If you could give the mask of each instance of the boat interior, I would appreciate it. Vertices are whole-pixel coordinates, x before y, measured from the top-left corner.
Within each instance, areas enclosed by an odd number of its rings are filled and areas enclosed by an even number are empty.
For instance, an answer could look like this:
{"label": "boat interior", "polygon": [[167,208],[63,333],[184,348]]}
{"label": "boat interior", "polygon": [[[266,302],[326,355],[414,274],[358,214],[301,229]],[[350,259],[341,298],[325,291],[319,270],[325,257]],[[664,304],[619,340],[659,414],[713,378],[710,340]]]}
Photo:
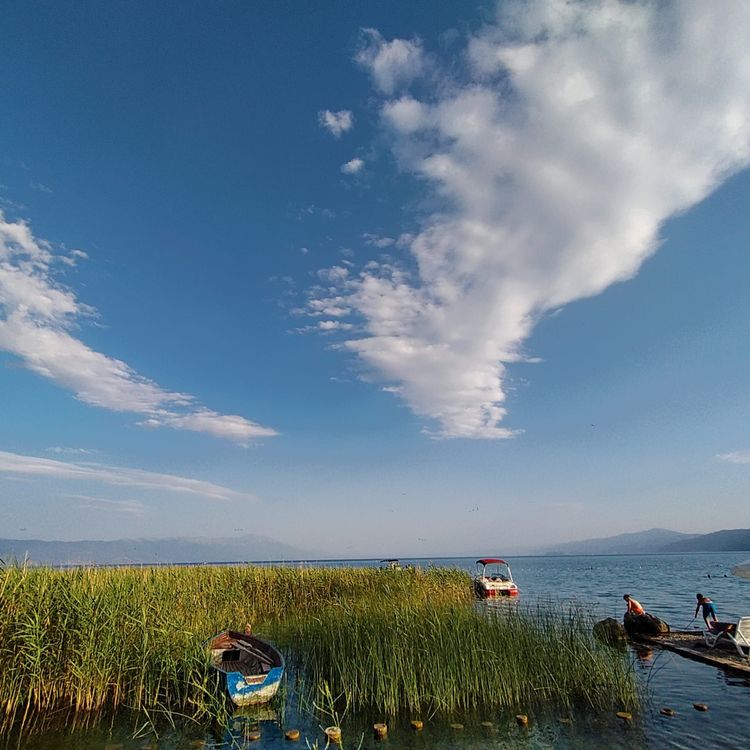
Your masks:
{"label": "boat interior", "polygon": [[225,631],[213,639],[211,643],[211,661],[214,668],[225,673],[237,672],[247,677],[265,675],[274,667],[279,667],[283,665],[281,656],[273,647],[261,640],[240,632],[230,631]]}

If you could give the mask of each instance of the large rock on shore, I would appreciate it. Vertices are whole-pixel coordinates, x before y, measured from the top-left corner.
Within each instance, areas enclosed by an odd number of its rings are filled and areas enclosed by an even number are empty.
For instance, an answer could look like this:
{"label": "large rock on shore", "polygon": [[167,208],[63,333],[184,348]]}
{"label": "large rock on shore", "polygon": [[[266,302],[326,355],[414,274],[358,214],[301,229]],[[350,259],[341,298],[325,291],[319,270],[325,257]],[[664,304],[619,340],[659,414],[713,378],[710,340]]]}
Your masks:
{"label": "large rock on shore", "polygon": [[626,630],[622,623],[613,618],[607,618],[596,623],[593,628],[593,635],[598,640],[612,646],[616,646],[624,644],[627,636]]}
{"label": "large rock on shore", "polygon": [[671,632],[668,624],[651,614],[636,615],[632,613],[626,613],[624,617],[624,628],[629,636],[646,635],[657,635]]}

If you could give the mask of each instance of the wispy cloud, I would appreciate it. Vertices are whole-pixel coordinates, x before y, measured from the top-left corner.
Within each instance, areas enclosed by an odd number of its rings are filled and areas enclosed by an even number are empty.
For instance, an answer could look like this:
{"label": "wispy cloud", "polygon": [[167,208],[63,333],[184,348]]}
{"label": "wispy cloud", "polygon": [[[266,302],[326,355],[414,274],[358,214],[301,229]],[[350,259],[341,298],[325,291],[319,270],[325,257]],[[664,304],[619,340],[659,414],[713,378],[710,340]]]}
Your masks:
{"label": "wispy cloud", "polygon": [[715,457],[721,461],[736,464],[750,464],[750,450],[746,450],[744,451],[737,451],[723,454],[719,454]]}
{"label": "wispy cloud", "polygon": [[74,392],[81,401],[101,408],[144,415],[148,424],[198,431],[244,443],[256,438],[276,435],[276,431],[235,415],[223,415],[200,406],[192,395],[164,389],[135,371],[124,362],[95,351],[74,335],[81,321],[94,316],[95,310],[78,300],[73,291],[59,282],[57,271],[61,265],[71,265],[87,256],[83,251],[75,250],[66,255],[56,255],[48,243],[34,237],[28,225],[21,221],[7,221],[0,211],[0,349],[14,354],[31,370]]}
{"label": "wispy cloud", "polygon": [[342,173],[352,175],[359,173],[364,168],[365,162],[361,158],[355,157],[350,160],[342,165],[340,169]]}
{"label": "wispy cloud", "polygon": [[333,111],[329,110],[318,111],[318,121],[319,125],[330,132],[334,137],[338,138],[344,133],[352,129],[354,125],[354,117],[352,112],[348,110]]}
{"label": "wispy cloud", "polygon": [[658,246],[660,226],[670,217],[690,208],[750,161],[750,5],[743,0],[662,2],[507,0],[498,4],[497,18],[469,38],[462,66],[441,74],[432,63],[430,85],[415,93],[406,87],[428,68],[419,40],[387,40],[371,29],[356,60],[370,72],[377,89],[388,97],[381,102],[382,121],[401,169],[424,181],[438,210],[421,217],[421,228],[409,242],[410,263],[378,259],[318,291],[311,303],[312,312],[334,305],[361,319],[365,335],[344,343],[418,413],[437,422],[440,436],[503,439],[515,433],[504,424],[507,366],[525,357],[523,347],[539,319],[575,300],[599,294],[610,285],[632,278]]}
{"label": "wispy cloud", "polygon": [[16,476],[90,482],[120,487],[129,487],[199,496],[211,500],[232,500],[253,501],[257,499],[254,495],[236,491],[226,487],[208,482],[179,476],[93,463],[83,463],[67,462],[0,451],[0,475],[5,474]]}
{"label": "wispy cloud", "polygon": [[82,509],[88,509],[101,511],[111,513],[123,513],[140,517],[145,515],[146,506],[142,502],[134,500],[117,500],[107,499],[77,494],[68,494],[64,497],[83,501],[77,506]]}

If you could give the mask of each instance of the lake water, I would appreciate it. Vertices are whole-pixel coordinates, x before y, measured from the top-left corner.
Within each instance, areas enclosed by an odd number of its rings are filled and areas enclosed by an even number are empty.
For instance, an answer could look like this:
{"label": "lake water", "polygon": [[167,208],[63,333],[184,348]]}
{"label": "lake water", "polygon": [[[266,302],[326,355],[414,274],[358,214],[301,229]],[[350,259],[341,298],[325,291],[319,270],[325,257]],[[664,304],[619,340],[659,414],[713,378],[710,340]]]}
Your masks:
{"label": "lake water", "polygon": [[[350,716],[343,722],[345,750],[385,750],[459,750],[569,748],[750,748],[750,679],[731,675],[709,665],[698,663],[665,651],[633,653],[637,674],[647,688],[648,700],[634,722],[626,724],[613,715],[530,714],[530,726],[519,728],[511,715],[432,718],[418,734],[409,729],[408,717],[393,723],[386,741],[373,740],[369,727],[381,717]],[[729,575],[730,568],[748,557],[747,553],[703,554],[660,556],[521,557],[510,560],[514,578],[521,589],[521,602],[549,601],[550,606],[563,606],[572,602],[589,609],[597,619],[609,617],[621,618],[624,611],[623,593],[632,593],[649,611],[670,623],[676,630],[691,626],[697,591],[713,598],[720,620],[733,620],[750,613],[750,581]],[[157,743],[160,750],[196,747],[202,742],[206,749],[253,747],[257,750],[288,750],[296,745],[285,741],[278,723],[262,717],[236,719],[221,737],[205,735],[196,729],[166,732]],[[112,726],[84,731],[58,731],[18,742],[18,738],[5,738],[21,750],[138,750],[157,747],[142,739],[132,739],[133,724],[121,719]],[[325,746],[317,720],[289,706],[284,723],[302,730],[301,748]],[[401,560],[409,564],[451,566],[473,570],[473,558]],[[257,718],[263,738],[246,744],[242,734]],[[376,561],[327,561],[327,565],[374,565]],[[668,718],[658,713],[661,707],[674,708],[676,715]],[[709,705],[708,712],[697,712],[692,706],[697,702]],[[462,731],[450,727],[451,721],[464,723]],[[493,727],[482,726],[481,721],[493,721]],[[560,722],[571,717],[572,723]]]}

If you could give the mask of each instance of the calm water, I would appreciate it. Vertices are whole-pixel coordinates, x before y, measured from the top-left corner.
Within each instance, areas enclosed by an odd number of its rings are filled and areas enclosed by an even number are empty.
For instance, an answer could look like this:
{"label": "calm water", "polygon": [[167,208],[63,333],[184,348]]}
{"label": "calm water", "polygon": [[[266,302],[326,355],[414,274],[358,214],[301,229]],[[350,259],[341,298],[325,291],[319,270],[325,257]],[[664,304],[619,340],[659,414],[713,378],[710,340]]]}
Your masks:
{"label": "calm water", "polygon": [[[664,651],[633,653],[637,672],[650,697],[638,719],[628,726],[612,715],[575,715],[571,724],[561,723],[561,713],[531,714],[529,728],[519,728],[511,715],[444,717],[426,722],[424,732],[414,733],[408,727],[408,717],[394,723],[385,742],[372,739],[369,728],[378,716],[350,716],[344,722],[344,750],[364,750],[451,750],[566,748],[750,748],[750,681]],[[750,614],[750,581],[731,576],[728,569],[749,556],[745,553],[724,553],[663,556],[531,557],[511,559],[514,578],[522,590],[522,602],[549,600],[552,607],[572,602],[585,606],[599,619],[610,616],[620,619],[624,610],[623,593],[630,593],[652,612],[678,629],[685,629],[692,619],[697,591],[713,598],[721,621]],[[288,706],[284,724],[302,730],[302,740],[296,745],[284,741],[282,730],[267,711],[259,717],[239,718],[220,737],[203,734],[196,729],[166,733],[157,745],[162,750],[202,746],[208,748],[252,747],[258,750],[288,750],[292,747],[306,748],[324,744],[317,720]],[[54,732],[17,744],[24,750],[127,750],[155,748],[147,739],[132,739],[133,724],[120,723],[111,728],[71,732]],[[415,565],[447,565],[473,570],[473,559],[401,560]],[[262,736],[261,741],[245,743],[243,733],[258,720]],[[375,561],[333,561],[326,564],[371,565]],[[659,708],[667,706],[677,710],[674,717],[660,716]],[[708,704],[709,712],[696,712],[691,705],[696,702]],[[463,730],[452,729],[448,724],[459,721],[465,725]],[[481,721],[493,721],[493,728],[483,727]]]}

